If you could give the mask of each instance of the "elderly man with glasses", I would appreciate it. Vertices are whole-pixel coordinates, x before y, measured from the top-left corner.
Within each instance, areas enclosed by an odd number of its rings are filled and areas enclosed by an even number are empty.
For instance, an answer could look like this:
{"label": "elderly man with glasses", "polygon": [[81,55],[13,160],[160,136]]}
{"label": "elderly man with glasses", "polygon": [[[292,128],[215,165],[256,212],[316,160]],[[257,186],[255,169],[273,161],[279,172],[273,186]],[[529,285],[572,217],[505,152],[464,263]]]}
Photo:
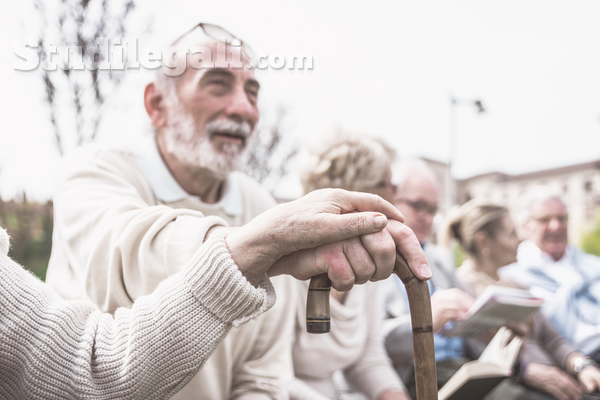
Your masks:
{"label": "elderly man with glasses", "polygon": [[[434,173],[421,160],[407,159],[400,162],[393,170],[392,181],[396,186],[394,205],[405,215],[405,222],[414,232],[424,250],[433,274],[432,279],[428,281],[432,295],[431,300],[433,319],[433,331],[438,332],[447,322],[463,318],[474,301],[472,297],[461,289],[455,273],[454,263],[449,253],[428,241],[437,211],[439,191],[438,181]],[[416,395],[414,373],[412,362],[412,347],[410,318],[404,286],[396,277],[392,277],[384,282],[385,310],[385,319],[383,324],[387,351],[396,369],[414,399]],[[436,333],[434,337],[438,386],[442,387],[464,363],[478,358],[485,344],[484,338],[445,337]],[[511,380],[505,380],[484,398],[488,400],[532,400],[537,398],[523,386]]]}
{"label": "elderly man with glasses", "polygon": [[[502,269],[501,274],[529,287],[533,294],[546,299],[542,310],[558,331],[589,357],[575,359],[573,368],[577,373],[587,366],[600,361],[600,258],[585,253],[568,242],[568,212],[565,200],[560,192],[546,186],[536,186],[523,193],[521,200],[520,220],[524,233],[528,239],[519,246],[516,263]],[[550,365],[545,371],[539,371],[540,375],[551,377],[556,373]]]}
{"label": "elderly man with glasses", "polygon": [[[405,217],[405,222],[414,232],[424,250],[433,273],[430,285],[434,333],[442,328],[447,322],[464,317],[474,299],[464,291],[460,290],[451,256],[432,243],[428,242],[438,205],[439,188],[437,178],[423,161],[415,159],[406,159],[399,162],[392,170],[392,181],[396,186],[394,203]],[[398,373],[403,380],[412,397],[416,398],[414,371],[412,363],[413,355],[410,319],[405,289],[397,277],[393,277],[384,282],[385,294],[385,319],[383,324],[387,351]],[[448,339],[439,335],[435,335],[436,358],[438,377],[438,386],[442,386],[458,369],[462,364],[474,358],[475,351],[469,351],[461,337]]]}
{"label": "elderly man with glasses", "polygon": [[[118,307],[131,306],[135,299],[153,291],[160,282],[181,269],[218,225],[227,224],[232,227],[264,223],[258,215],[275,205],[273,197],[257,182],[238,172],[259,118],[257,103],[260,86],[254,75],[255,58],[249,46],[222,28],[212,24],[199,24],[176,41],[169,50],[178,60],[171,58],[144,90],[144,105],[154,133],[130,152],[92,145],[78,149],[65,159],[54,197],[55,214],[52,253],[46,281],[64,297],[70,299],[90,299],[106,312],[114,312]],[[278,297],[274,306],[258,318],[231,331],[197,375],[174,398],[182,399],[287,399],[286,385],[292,374],[290,347],[294,318],[294,289],[289,277],[279,276],[271,279]],[[305,272],[294,277],[308,280],[311,262],[324,273],[328,270],[325,260],[334,260],[339,268],[328,271],[333,284],[342,291],[370,279],[384,279],[391,269],[372,260],[385,260],[393,263],[395,247],[399,246],[412,266],[426,265],[426,259],[411,231],[402,224],[393,222],[387,225],[378,240],[366,238],[349,246],[331,245],[300,266]],[[286,227],[278,226],[269,238],[274,244],[285,239]],[[247,277],[255,287],[264,284],[264,274]],[[346,256],[348,251],[364,255],[359,262]],[[409,233],[408,239],[394,243],[400,232]],[[258,257],[251,246],[247,246],[248,258]],[[278,272],[289,274],[295,269],[288,265]],[[185,60],[182,70],[170,62]],[[259,238],[245,237],[245,241],[254,242]],[[259,259],[269,260],[269,254],[263,254]],[[302,210],[293,218],[304,218]],[[214,288],[223,287],[219,282],[214,282]]]}

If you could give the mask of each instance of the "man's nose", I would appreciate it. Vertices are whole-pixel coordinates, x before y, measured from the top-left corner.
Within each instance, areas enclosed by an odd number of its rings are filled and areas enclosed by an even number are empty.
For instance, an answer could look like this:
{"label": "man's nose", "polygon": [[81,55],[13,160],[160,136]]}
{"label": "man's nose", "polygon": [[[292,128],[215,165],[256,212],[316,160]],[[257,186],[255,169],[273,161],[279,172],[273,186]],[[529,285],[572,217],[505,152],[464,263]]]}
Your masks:
{"label": "man's nose", "polygon": [[423,221],[425,221],[429,223],[432,222],[435,216],[435,213],[432,213],[431,211],[424,209],[425,210],[420,210],[418,213],[419,218]]}
{"label": "man's nose", "polygon": [[553,232],[557,231],[557,230],[561,229],[562,225],[558,219],[559,218],[551,218],[551,219],[548,225],[548,229]]}
{"label": "man's nose", "polygon": [[245,90],[242,86],[236,86],[236,87],[231,94],[229,103],[226,109],[226,113],[231,119],[250,122],[254,125],[257,115],[257,108],[251,103]]}

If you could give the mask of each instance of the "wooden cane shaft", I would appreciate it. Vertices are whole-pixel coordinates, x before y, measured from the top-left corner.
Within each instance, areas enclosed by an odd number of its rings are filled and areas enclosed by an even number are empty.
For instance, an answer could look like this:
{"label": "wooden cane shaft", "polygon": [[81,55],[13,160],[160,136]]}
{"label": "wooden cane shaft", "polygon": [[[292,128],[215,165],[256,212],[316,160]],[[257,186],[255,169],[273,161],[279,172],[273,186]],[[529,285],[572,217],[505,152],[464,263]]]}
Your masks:
{"label": "wooden cane shaft", "polygon": [[326,274],[316,276],[312,277],[309,286],[307,298],[306,318],[307,332],[310,333],[325,333],[330,332],[330,313],[329,298],[331,286],[331,282]]}
{"label": "wooden cane shaft", "polygon": [[[397,256],[394,271],[402,281],[406,288],[411,316],[413,335],[413,346],[417,400],[437,400],[438,396],[436,368],[432,324],[432,315],[429,289],[427,283],[417,278],[402,255],[397,252]],[[329,295],[331,283],[326,274],[312,277],[309,287],[306,315],[308,333],[325,333],[330,331]]]}
{"label": "wooden cane shaft", "polygon": [[416,278],[405,259],[401,254],[397,253],[397,257],[394,271],[400,278],[404,284],[407,292],[411,317],[413,336],[413,346],[417,400],[438,400],[438,395],[437,380],[432,323],[432,314],[429,287],[426,282]]}

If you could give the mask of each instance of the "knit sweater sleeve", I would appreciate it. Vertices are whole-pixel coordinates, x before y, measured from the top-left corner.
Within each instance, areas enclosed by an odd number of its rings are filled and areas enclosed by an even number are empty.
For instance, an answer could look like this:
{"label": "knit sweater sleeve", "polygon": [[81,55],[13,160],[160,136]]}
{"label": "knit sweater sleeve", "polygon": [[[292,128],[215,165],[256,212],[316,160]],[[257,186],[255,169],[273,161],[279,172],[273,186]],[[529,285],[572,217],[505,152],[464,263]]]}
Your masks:
{"label": "knit sweater sleeve", "polygon": [[168,399],[186,384],[202,366],[232,326],[237,326],[263,313],[273,305],[275,296],[272,285],[266,277],[256,289],[248,283],[234,264],[222,237],[215,235],[199,248],[183,270],[161,283],[151,295],[138,298],[130,309],[119,308],[113,316],[101,312],[90,302],[61,300],[49,287],[24,270],[7,256],[1,239],[4,231],[0,229],[0,341],[0,398],[53,399],[87,398],[92,399]]}

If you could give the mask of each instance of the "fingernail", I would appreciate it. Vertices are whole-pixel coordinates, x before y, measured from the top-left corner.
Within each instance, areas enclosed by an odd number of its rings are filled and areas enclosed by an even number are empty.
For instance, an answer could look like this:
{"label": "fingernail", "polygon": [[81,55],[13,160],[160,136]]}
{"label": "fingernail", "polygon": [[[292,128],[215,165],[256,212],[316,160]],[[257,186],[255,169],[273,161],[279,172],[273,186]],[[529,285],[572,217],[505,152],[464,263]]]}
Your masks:
{"label": "fingernail", "polygon": [[430,278],[432,275],[432,273],[430,268],[428,264],[422,264],[420,267],[420,271],[422,276],[425,278]]}
{"label": "fingernail", "polygon": [[375,217],[373,221],[375,230],[376,229],[382,229],[386,226],[387,222],[387,218],[383,215],[379,215]]}

